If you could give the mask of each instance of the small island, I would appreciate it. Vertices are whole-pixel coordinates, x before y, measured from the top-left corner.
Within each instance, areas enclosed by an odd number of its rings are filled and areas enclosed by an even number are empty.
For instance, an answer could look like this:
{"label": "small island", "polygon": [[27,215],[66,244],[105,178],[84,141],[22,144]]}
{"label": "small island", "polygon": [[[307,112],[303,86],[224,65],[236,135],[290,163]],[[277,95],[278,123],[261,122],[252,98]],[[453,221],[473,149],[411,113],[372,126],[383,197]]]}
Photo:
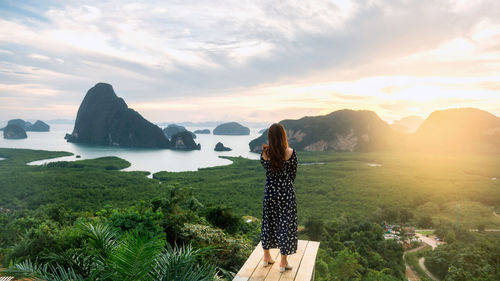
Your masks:
{"label": "small island", "polygon": [[214,135],[249,135],[250,133],[250,129],[236,122],[231,122],[227,123],[221,124],[214,129],[213,132]]}
{"label": "small island", "polygon": [[203,129],[201,130],[195,130],[194,133],[197,134],[209,134],[211,133],[209,129]]}
{"label": "small island", "polygon": [[170,141],[171,145],[170,149],[179,150],[198,150],[202,149],[200,143],[196,144],[192,137],[191,132],[187,131],[182,131],[173,135]]}
{"label": "small island", "polygon": [[10,124],[6,126],[3,131],[3,137],[6,139],[23,139],[27,138],[27,135],[25,130],[21,127],[17,125],[11,124]]}
{"label": "small island", "polygon": [[8,121],[8,125],[16,125],[23,129],[23,130],[27,131],[28,129],[32,124],[31,122],[25,121],[22,119],[12,119]]}
{"label": "small island", "polygon": [[44,122],[40,120],[38,120],[26,130],[29,130],[27,131],[42,132],[49,132],[50,130],[50,126]]}
{"label": "small island", "polygon": [[215,146],[214,151],[231,151],[232,149],[228,147],[226,147],[220,142],[218,142]]}
{"label": "small island", "polygon": [[[25,131],[46,132],[50,131],[50,126],[44,122],[40,120],[37,120],[33,125],[32,123],[28,121],[24,121],[23,119],[12,119],[8,121],[8,125],[14,125],[18,126],[24,130]],[[0,130],[4,130],[6,128],[1,128]]]}
{"label": "small island", "polygon": [[176,134],[180,132],[187,131],[191,134],[192,138],[195,139],[196,137],[196,135],[194,133],[190,132],[183,126],[174,124],[170,124],[165,128],[163,130],[164,134],[168,137],[166,138],[172,139],[172,137]]}

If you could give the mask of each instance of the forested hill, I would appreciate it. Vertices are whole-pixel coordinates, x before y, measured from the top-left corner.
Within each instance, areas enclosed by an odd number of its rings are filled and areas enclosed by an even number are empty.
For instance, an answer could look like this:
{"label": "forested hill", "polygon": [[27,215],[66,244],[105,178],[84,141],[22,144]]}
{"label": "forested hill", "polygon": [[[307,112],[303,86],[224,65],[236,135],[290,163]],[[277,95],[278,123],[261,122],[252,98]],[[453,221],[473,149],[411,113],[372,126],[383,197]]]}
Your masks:
{"label": "forested hill", "polygon": [[[359,110],[359,111],[344,109],[321,116],[304,117],[297,120],[288,119],[280,121],[286,129],[289,145],[299,150],[314,151],[324,151],[328,150],[341,151],[373,151],[394,148],[397,144],[401,142],[404,135],[393,129],[374,112],[366,110]],[[250,150],[255,152],[260,151],[262,143],[267,142],[267,130],[260,137],[250,142]]]}
{"label": "forested hill", "polygon": [[482,110],[471,108],[461,108],[459,109],[451,109],[433,112],[422,124],[418,129],[413,140],[413,145],[420,148],[444,151],[480,151],[490,153],[496,153],[500,152],[500,118],[488,112]]}
{"label": "forested hill", "polygon": [[[435,111],[420,125],[415,133],[405,132],[394,125],[390,125],[385,122],[373,111],[361,110],[357,111],[345,109],[321,116],[308,116],[295,120],[288,119],[278,122],[284,125],[287,134],[289,145],[299,150],[312,151],[358,151],[363,152],[389,150],[446,152],[467,152],[500,153],[500,118],[488,112],[472,108],[460,108]],[[249,143],[250,151],[259,152],[262,144],[267,142],[267,130],[260,136]]]}

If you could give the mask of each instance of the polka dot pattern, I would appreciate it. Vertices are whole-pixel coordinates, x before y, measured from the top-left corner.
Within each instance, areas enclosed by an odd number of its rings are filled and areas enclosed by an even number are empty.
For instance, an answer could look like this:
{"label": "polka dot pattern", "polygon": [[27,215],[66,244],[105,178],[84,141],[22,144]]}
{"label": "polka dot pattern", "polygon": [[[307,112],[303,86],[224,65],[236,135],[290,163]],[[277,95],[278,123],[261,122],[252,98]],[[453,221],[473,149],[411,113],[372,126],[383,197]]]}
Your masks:
{"label": "polka dot pattern", "polygon": [[260,161],[266,171],[266,181],[263,204],[263,215],[261,233],[261,240],[263,249],[279,248],[282,255],[290,255],[296,253],[297,249],[297,210],[296,197],[293,184],[296,176],[298,162],[295,149],[293,151],[291,157],[283,163],[283,168],[278,172],[271,171],[271,164],[269,160],[265,160],[261,155]]}

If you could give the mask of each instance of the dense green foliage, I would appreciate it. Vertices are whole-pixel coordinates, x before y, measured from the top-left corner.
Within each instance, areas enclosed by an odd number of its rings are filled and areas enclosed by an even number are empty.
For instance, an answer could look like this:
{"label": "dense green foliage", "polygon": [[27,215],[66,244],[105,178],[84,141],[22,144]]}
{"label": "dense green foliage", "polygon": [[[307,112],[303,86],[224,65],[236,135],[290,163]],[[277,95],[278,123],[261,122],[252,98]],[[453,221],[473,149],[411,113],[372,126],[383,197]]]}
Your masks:
{"label": "dense green foliage", "polygon": [[[86,248],[85,243],[85,237],[77,226],[82,223],[93,223],[104,224],[120,236],[133,232],[148,239],[159,238],[166,241],[171,245],[191,245],[197,248],[214,248],[213,252],[207,253],[204,257],[205,262],[233,272],[237,271],[244,262],[249,254],[252,247],[250,242],[258,232],[258,222],[246,223],[239,221],[236,225],[243,226],[235,229],[232,235],[210,225],[204,217],[200,215],[206,211],[197,212],[199,206],[191,203],[195,199],[182,189],[172,188],[170,194],[164,199],[155,199],[150,203],[144,203],[125,209],[114,209],[107,207],[95,213],[80,213],[80,217],[75,219],[74,215],[69,219],[61,215],[68,211],[62,207],[56,206],[42,207],[35,211],[27,211],[24,215],[19,217],[15,216],[9,217],[4,214],[2,222],[4,231],[0,233],[3,244],[1,251],[5,256],[5,265],[10,261],[37,260],[48,262],[54,254],[65,257],[71,257],[75,251],[82,251]],[[238,217],[230,216],[225,217],[230,221],[237,221]],[[61,264],[66,267],[70,264]]]}
{"label": "dense green foliage", "polygon": [[[196,172],[156,173],[153,179],[147,178],[145,172],[124,172],[119,170],[130,165],[127,161],[114,157],[68,162],[58,162],[37,166],[25,165],[32,161],[68,155],[70,153],[0,148],[0,173],[0,256],[5,264],[31,259],[46,264],[53,264],[55,256],[69,257],[85,248],[88,240],[78,225],[88,223],[107,225],[120,236],[133,232],[145,239],[159,239],[169,245],[191,245],[196,249],[210,247],[217,249],[203,254],[202,262],[220,268],[219,274],[229,274],[238,270],[260,238],[260,222],[265,173],[259,162],[238,157],[226,157],[234,162],[227,166],[202,169]],[[500,159],[494,155],[465,155],[386,152],[369,153],[298,152],[299,166],[295,187],[298,201],[299,221],[307,229],[302,235],[322,242],[317,263],[317,279],[322,280],[400,280],[404,274],[401,245],[383,239],[380,225],[383,221],[439,227],[436,233],[452,243],[429,254],[429,268],[437,272],[454,268],[452,277],[458,280],[470,272],[477,281],[498,273],[494,265],[497,241],[492,238],[491,243],[473,241],[468,244],[460,241],[459,235],[450,230],[455,221],[459,204],[461,227],[466,228],[498,228],[500,221],[492,212],[500,210],[500,182],[491,179],[500,177]],[[474,251],[478,248],[488,253],[482,261],[488,263],[488,268],[467,267],[457,259],[463,251]],[[64,268],[69,268],[72,264],[56,263]],[[464,255],[463,260],[474,259]],[[382,165],[372,167],[373,162]]]}
{"label": "dense green foliage", "polygon": [[206,281],[217,280],[216,267],[207,263],[200,262],[207,249],[194,250],[190,247],[171,248],[160,236],[151,236],[135,231],[129,231],[121,234],[108,225],[104,224],[79,224],[86,248],[75,249],[70,255],[51,254],[49,262],[40,264],[33,263],[29,260],[18,263],[10,267],[8,272],[17,275],[30,277],[42,281],[65,281],[69,280],[82,281],[101,280],[105,281],[168,280],[201,280]]}
{"label": "dense green foliage", "polygon": [[107,204],[111,204],[116,207],[127,207],[140,200],[145,200],[161,195],[165,188],[158,184],[158,182],[147,178],[144,172],[123,172],[118,170],[131,165],[126,161],[116,157],[104,157],[99,159],[83,160],[72,162],[58,162],[37,166],[24,164],[32,161],[69,155],[71,153],[28,150],[21,150],[0,148],[0,157],[7,158],[0,161],[0,178],[2,182],[0,186],[0,208],[18,211],[24,209],[36,209],[40,206],[50,203],[61,204],[72,210],[95,210],[103,207]]}
{"label": "dense green foliage", "polygon": [[442,233],[447,233],[450,238],[453,234],[453,242],[440,246],[426,255],[425,260],[425,264],[428,269],[439,278],[448,281],[473,281],[500,280],[500,235],[496,233],[477,233],[461,230],[457,231],[451,230],[439,231]]}
{"label": "dense green foliage", "polygon": [[[491,178],[500,178],[500,158],[495,155],[468,154],[464,155],[387,152],[365,153],[298,152],[299,165],[295,185],[299,214],[299,223],[304,223],[305,217],[316,216],[324,220],[344,214],[368,217],[374,221],[402,221],[406,216],[406,222],[426,227],[454,223],[456,216],[456,206],[460,204],[460,218],[462,225],[473,229],[483,224],[486,228],[494,228],[500,226],[500,217],[493,215],[492,208],[500,206],[500,181]],[[260,218],[262,214],[262,201],[266,174],[258,161],[235,157],[226,157],[234,162],[233,165],[201,169],[195,172],[160,172],[152,175],[163,183],[178,184],[192,187],[199,200],[205,204],[224,204],[240,215],[250,215]],[[368,165],[373,163],[382,165],[373,167]]]}
{"label": "dense green foliage", "polygon": [[426,253],[432,250],[432,248],[428,245],[427,245],[423,247],[425,248],[419,249],[420,250],[414,252],[406,253],[405,258],[406,261],[414,271],[418,274],[421,281],[430,281],[431,279],[427,276],[426,272],[422,269],[419,263],[419,258],[423,257]]}
{"label": "dense green foliage", "polygon": [[[145,239],[159,239],[166,242],[173,247],[177,245],[190,245],[198,249],[209,247],[213,250],[203,254],[203,263],[220,268],[219,274],[230,274],[236,272],[246,259],[259,236],[260,222],[256,220],[245,224],[241,217],[233,214],[230,209],[215,206],[206,207],[197,200],[190,189],[161,183],[156,180],[147,178],[143,172],[123,172],[117,170],[128,166],[127,161],[114,157],[105,157],[97,159],[71,162],[57,162],[39,166],[26,165],[24,163],[39,159],[66,155],[66,153],[7,149],[1,149],[0,154],[7,159],[1,161],[1,180],[6,184],[1,186],[3,196],[0,207],[0,257],[5,265],[12,261],[35,260],[57,268],[69,268],[71,264],[60,262],[65,259],[58,259],[59,263],[51,265],[55,256],[70,257],[86,248],[85,236],[77,226],[82,223],[93,223],[104,224],[120,236],[133,232]],[[212,217],[221,211],[224,215],[217,220]],[[77,193],[78,189],[85,193]]]}
{"label": "dense green foliage", "polygon": [[365,221],[347,217],[343,217],[336,220],[330,221],[326,223],[317,219],[308,219],[306,222],[306,232],[310,239],[321,241],[321,246],[316,263],[316,267],[317,273],[316,280],[391,280],[403,280],[404,276],[405,268],[402,258],[403,254],[403,249],[401,245],[394,240],[385,240],[383,236],[384,231],[379,225]]}

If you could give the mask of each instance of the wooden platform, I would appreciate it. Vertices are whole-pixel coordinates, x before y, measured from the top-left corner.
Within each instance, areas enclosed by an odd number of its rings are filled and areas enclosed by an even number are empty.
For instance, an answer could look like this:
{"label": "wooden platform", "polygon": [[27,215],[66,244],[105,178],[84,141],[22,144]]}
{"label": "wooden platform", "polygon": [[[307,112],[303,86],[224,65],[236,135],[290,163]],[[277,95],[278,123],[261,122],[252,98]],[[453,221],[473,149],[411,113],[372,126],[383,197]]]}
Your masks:
{"label": "wooden platform", "polygon": [[232,281],[306,281],[310,281],[314,280],[314,267],[319,246],[319,242],[303,240],[299,240],[298,243],[297,253],[288,257],[289,264],[293,265],[293,269],[285,271],[284,273],[279,273],[279,265],[280,257],[278,249],[272,249],[270,250],[272,258],[277,262],[267,267],[263,267],[263,250],[260,243],[259,243],[243,266]]}

